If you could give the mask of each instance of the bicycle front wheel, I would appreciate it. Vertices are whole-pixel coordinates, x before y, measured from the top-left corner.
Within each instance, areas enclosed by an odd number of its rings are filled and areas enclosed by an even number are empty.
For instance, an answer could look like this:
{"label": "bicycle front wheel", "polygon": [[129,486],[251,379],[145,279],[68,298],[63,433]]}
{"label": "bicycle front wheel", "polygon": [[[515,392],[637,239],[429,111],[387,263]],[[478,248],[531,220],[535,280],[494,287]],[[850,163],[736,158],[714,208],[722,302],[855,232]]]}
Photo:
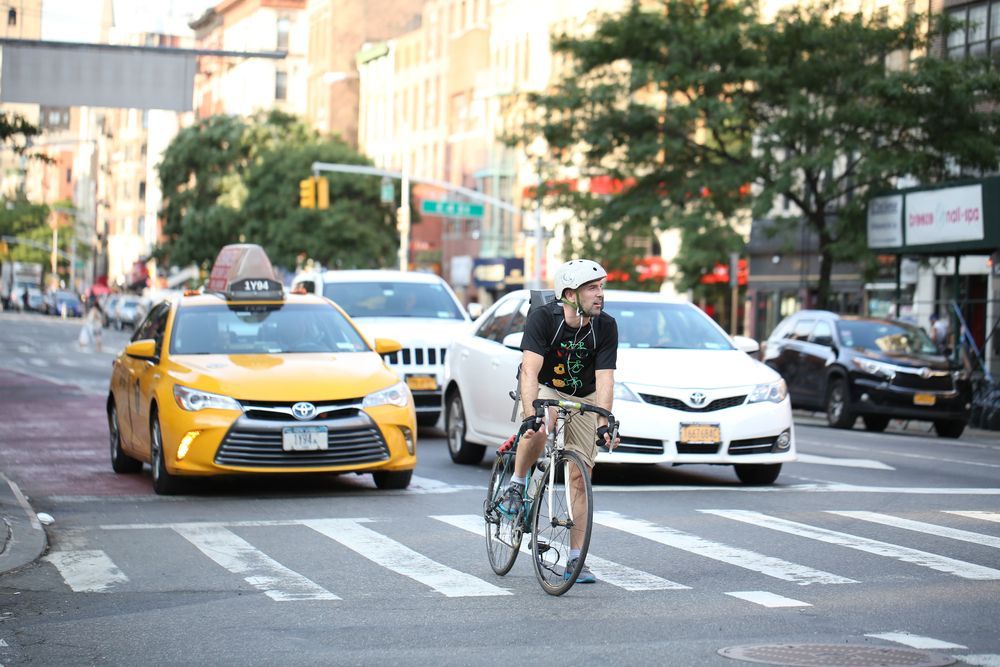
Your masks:
{"label": "bicycle front wheel", "polygon": [[[593,504],[591,483],[587,468],[576,453],[565,451],[557,458],[555,475],[547,474],[537,492],[532,510],[532,529],[531,548],[536,575],[543,589],[551,595],[562,595],[573,586],[585,561],[591,536]],[[572,548],[580,548],[580,554],[572,568],[568,568],[569,555]]]}
{"label": "bicycle front wheel", "polygon": [[523,533],[519,516],[511,516],[500,510],[500,503],[513,475],[514,461],[513,453],[498,454],[493,466],[484,507],[484,516],[487,548],[490,564],[495,573],[502,576],[512,568],[521,545]]}

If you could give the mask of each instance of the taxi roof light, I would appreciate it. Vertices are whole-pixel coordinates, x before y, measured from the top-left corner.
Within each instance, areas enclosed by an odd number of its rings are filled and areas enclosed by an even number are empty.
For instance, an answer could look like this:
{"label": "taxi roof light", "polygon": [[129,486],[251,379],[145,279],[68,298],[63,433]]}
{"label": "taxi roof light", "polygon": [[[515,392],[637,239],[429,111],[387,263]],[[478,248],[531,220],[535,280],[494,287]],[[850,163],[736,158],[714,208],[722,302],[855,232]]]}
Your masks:
{"label": "taxi roof light", "polygon": [[273,267],[265,251],[260,245],[240,243],[224,246],[217,256],[212,268],[206,291],[221,293],[229,300],[281,300],[284,296],[282,285],[276,279]]}

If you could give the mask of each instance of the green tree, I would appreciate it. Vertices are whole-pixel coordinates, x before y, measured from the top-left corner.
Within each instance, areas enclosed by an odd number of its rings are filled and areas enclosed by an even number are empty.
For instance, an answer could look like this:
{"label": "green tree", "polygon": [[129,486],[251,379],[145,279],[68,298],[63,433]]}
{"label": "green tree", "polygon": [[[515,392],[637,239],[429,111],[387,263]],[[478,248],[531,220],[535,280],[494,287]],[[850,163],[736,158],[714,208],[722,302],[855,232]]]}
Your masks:
{"label": "green tree", "polygon": [[31,123],[24,117],[19,114],[0,111],[0,143],[13,150],[16,154],[49,161],[47,157],[28,153],[33,137],[38,136],[41,132],[38,127]]}
{"label": "green tree", "polygon": [[303,253],[329,267],[346,268],[378,268],[391,265],[398,246],[398,238],[392,209],[380,203],[380,179],[344,174],[328,174],[330,207],[325,210],[299,208],[299,181],[312,175],[311,166],[315,161],[366,165],[370,164],[340,139],[321,140],[315,136],[308,144],[295,141],[277,145],[261,154],[259,159],[246,173],[248,195],[243,210],[245,222],[244,231],[246,241],[263,245],[274,263],[293,268],[299,255]]}
{"label": "green tree", "polygon": [[[581,148],[585,173],[612,175],[631,185],[624,192],[597,206],[588,196],[572,193],[560,198],[592,230],[587,242],[604,241],[620,249],[627,237],[658,228],[682,228],[685,282],[690,285],[699,270],[691,258],[711,254],[705,235],[720,239],[714,263],[725,261],[734,239],[724,230],[740,215],[775,219],[777,232],[784,234],[802,218],[818,237],[821,262],[817,301],[826,305],[834,260],[861,258],[866,253],[864,215],[867,199],[904,175],[931,182],[951,177],[958,169],[973,173],[996,169],[998,144],[983,137],[997,137],[1000,103],[1000,75],[985,59],[951,60],[934,56],[933,48],[952,27],[945,18],[932,21],[916,15],[895,26],[883,18],[838,13],[832,3],[790,7],[769,23],[761,20],[755,0],[664,0],[660,3],[636,2],[621,15],[606,17],[590,36],[556,38],[553,50],[567,57],[572,70],[549,91],[534,97],[537,122],[526,125],[526,135],[544,133],[557,160],[568,166]],[[786,200],[801,211],[794,216],[774,215]]]}

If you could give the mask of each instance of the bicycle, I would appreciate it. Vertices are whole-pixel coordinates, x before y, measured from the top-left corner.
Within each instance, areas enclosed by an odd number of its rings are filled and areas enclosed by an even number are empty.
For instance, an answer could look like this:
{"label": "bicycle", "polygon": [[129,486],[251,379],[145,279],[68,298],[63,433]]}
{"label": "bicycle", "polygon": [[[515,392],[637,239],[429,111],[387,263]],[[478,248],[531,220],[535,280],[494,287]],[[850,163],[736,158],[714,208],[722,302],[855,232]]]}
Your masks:
{"label": "bicycle", "polygon": [[[573,586],[585,562],[592,529],[592,487],[586,466],[578,454],[564,449],[565,426],[577,415],[590,412],[606,417],[612,442],[617,438],[618,424],[611,412],[594,405],[559,399],[538,399],[532,402],[537,419],[545,419],[549,408],[555,408],[554,418],[548,419],[548,432],[544,452],[530,469],[525,498],[520,511],[513,516],[501,508],[501,501],[513,475],[517,441],[516,434],[499,448],[493,466],[484,507],[487,550],[491,566],[495,573],[502,576],[510,571],[520,550],[524,534],[531,534],[531,551],[535,574],[544,591],[555,596],[564,594]],[[580,555],[571,571],[566,570],[571,537],[575,530],[581,542]],[[581,479],[577,494],[566,480]]]}

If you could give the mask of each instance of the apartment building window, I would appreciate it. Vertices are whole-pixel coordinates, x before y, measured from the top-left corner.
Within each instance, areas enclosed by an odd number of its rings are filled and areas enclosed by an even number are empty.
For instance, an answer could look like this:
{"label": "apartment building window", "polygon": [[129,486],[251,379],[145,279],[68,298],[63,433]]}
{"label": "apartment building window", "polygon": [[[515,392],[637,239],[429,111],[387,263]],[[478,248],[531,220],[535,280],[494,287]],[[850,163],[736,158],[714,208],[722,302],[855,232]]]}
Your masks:
{"label": "apartment building window", "polygon": [[1000,0],[990,2],[982,2],[953,9],[948,12],[950,18],[965,24],[948,35],[947,42],[947,51],[949,56],[953,58],[978,57],[990,57],[995,63],[1000,64]]}
{"label": "apartment building window", "polygon": [[287,51],[289,43],[289,35],[290,21],[288,17],[280,17],[277,21],[277,50],[282,51]]}
{"label": "apartment building window", "polygon": [[17,13],[16,9],[12,8],[8,10],[8,19],[7,17],[9,27],[13,27],[17,25]]}
{"label": "apartment building window", "polygon": [[287,99],[287,72],[278,70],[275,76],[275,99],[278,100],[283,101]]}
{"label": "apartment building window", "polygon": [[40,110],[39,123],[40,129],[49,130],[64,130],[69,129],[70,123],[70,112],[68,107],[47,107],[43,106]]}
{"label": "apartment building window", "polygon": [[146,181],[140,181],[138,188],[138,197],[140,200],[144,200],[146,196]]}

